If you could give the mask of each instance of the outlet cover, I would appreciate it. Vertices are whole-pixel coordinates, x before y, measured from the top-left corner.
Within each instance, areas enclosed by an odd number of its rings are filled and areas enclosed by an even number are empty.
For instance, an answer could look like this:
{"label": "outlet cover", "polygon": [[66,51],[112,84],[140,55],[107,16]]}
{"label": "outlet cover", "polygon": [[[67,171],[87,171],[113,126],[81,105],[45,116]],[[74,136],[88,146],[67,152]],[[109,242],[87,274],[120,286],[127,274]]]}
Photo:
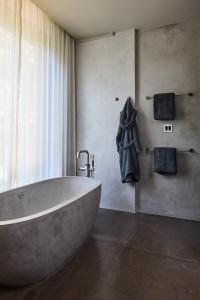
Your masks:
{"label": "outlet cover", "polygon": [[172,133],[173,131],[173,125],[171,124],[164,124],[164,133]]}

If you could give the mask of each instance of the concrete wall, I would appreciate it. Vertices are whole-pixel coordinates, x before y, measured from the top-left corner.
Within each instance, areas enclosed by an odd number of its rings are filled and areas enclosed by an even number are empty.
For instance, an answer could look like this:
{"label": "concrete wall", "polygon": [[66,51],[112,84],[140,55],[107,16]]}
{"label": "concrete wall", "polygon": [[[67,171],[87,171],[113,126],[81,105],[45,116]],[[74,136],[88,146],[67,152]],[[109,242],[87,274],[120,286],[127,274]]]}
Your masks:
{"label": "concrete wall", "polygon": [[[135,212],[135,194],[134,187],[121,183],[118,156],[116,149],[115,139],[119,122],[119,114],[128,96],[135,97],[135,30],[118,33],[115,36],[78,44],[76,49],[77,53],[76,59],[77,81],[77,149],[87,149],[95,155],[95,178],[102,180],[102,190],[101,207],[110,209]],[[115,101],[115,97],[119,97],[119,102]]]}
{"label": "concrete wall", "polygon": [[[188,23],[180,25],[167,27],[156,30],[146,31],[138,33],[137,48],[137,86],[138,102],[140,114],[140,132],[144,148],[158,146],[171,146],[179,148],[195,148],[198,153],[194,154],[178,154],[178,176],[167,177],[159,175],[152,172],[153,157],[152,154],[143,154],[141,158],[142,164],[142,179],[139,187],[137,207],[139,211],[145,212],[191,219],[200,219],[200,23]],[[177,115],[177,119],[172,122],[167,122],[155,121],[153,118],[153,102],[145,100],[146,95],[151,95],[162,92],[171,92],[180,93],[195,92],[195,97],[176,97]],[[170,134],[163,133],[163,123],[173,123],[174,127],[174,132]]]}

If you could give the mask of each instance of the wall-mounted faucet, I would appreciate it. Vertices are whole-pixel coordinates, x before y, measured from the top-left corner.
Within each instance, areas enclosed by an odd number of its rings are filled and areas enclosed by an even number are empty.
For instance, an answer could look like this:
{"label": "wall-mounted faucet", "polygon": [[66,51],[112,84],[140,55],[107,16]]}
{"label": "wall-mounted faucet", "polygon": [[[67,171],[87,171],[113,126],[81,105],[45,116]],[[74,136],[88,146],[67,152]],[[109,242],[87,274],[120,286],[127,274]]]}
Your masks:
{"label": "wall-mounted faucet", "polygon": [[[84,167],[82,166],[77,169],[77,173],[81,172],[85,172],[87,178],[88,177],[94,177],[94,156],[92,153],[91,156],[87,150],[81,150],[77,152],[77,159],[79,159],[81,155],[81,154],[85,154],[87,159],[86,162],[85,166]],[[92,162],[91,164],[91,168],[90,165],[90,155],[91,157]]]}

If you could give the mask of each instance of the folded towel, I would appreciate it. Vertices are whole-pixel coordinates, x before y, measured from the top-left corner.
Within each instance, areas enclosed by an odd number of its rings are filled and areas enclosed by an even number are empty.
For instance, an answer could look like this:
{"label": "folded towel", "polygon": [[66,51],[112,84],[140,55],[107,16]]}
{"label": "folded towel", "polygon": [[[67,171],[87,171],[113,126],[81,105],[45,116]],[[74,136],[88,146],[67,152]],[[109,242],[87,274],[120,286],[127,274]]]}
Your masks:
{"label": "folded towel", "polygon": [[173,93],[169,93],[167,94],[158,94],[154,95],[154,119],[157,120],[173,120],[175,117],[175,94]]}
{"label": "folded towel", "polygon": [[160,147],[156,147],[158,148],[154,148],[154,172],[164,175],[176,175],[177,173],[177,161],[176,152],[177,154],[176,148],[170,148]]}

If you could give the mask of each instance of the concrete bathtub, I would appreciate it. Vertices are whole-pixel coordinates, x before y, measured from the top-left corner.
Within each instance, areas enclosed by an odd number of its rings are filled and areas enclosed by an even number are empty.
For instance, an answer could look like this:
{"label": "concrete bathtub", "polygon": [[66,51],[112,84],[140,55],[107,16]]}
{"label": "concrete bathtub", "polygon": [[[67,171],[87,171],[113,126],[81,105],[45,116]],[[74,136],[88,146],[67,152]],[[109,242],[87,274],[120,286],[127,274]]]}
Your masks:
{"label": "concrete bathtub", "polygon": [[0,194],[0,284],[11,286],[24,286],[41,280],[51,275],[57,271],[74,255],[76,251],[86,239],[93,225],[99,206],[101,190],[101,184],[93,179],[81,177],[62,177],[33,184],[16,189]]}

